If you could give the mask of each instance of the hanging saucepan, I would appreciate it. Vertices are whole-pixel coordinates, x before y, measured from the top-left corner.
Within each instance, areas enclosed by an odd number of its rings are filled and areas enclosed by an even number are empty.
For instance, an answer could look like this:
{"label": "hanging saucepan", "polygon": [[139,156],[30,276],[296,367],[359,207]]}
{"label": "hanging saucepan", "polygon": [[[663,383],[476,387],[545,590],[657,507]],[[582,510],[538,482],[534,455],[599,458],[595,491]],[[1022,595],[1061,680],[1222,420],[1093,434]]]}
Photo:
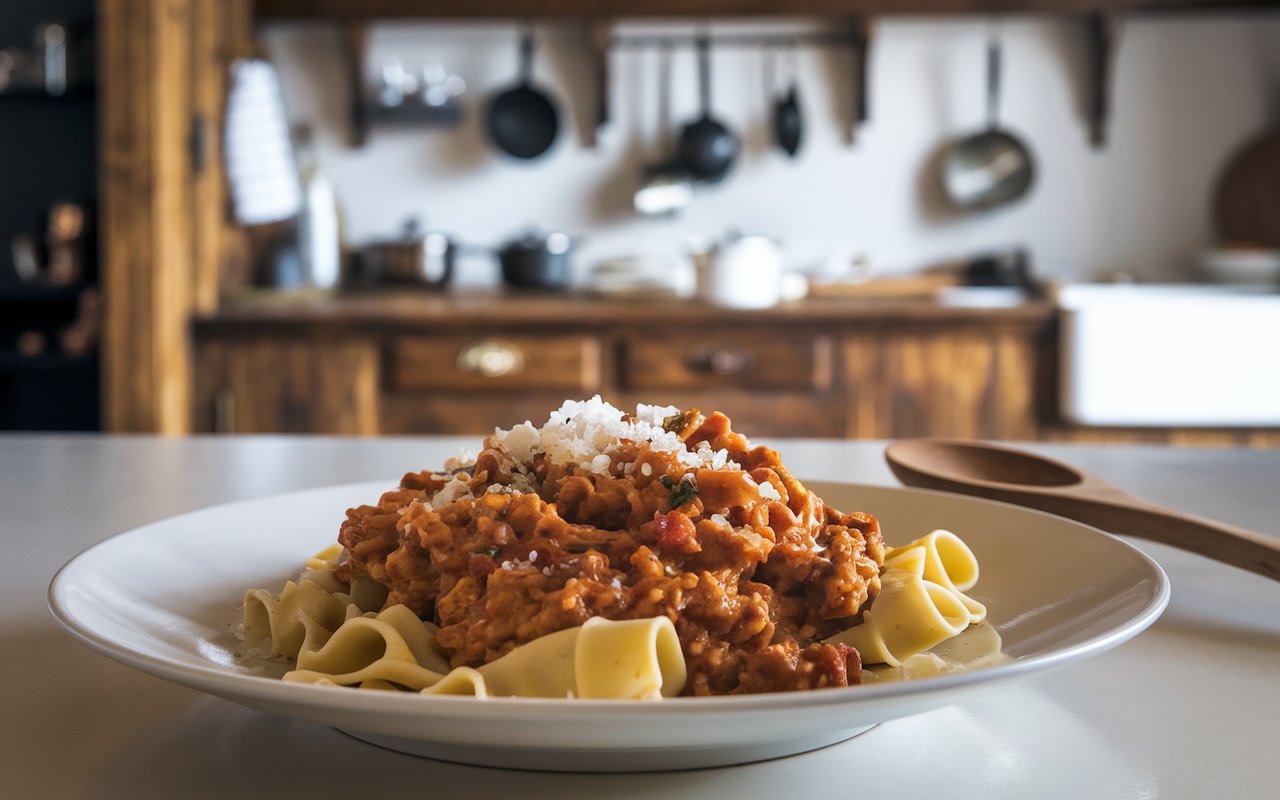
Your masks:
{"label": "hanging saucepan", "polygon": [[705,35],[697,39],[699,89],[701,109],[700,117],[685,125],[681,133],[678,146],[680,160],[690,175],[701,181],[716,182],[724,178],[732,168],[740,149],[739,139],[729,128],[712,116],[710,97],[710,41]]}
{"label": "hanging saucepan", "polygon": [[572,270],[571,257],[572,241],[568,235],[561,232],[543,233],[532,230],[503,244],[496,252],[504,281],[512,286],[530,289],[556,289],[564,287],[570,282]]}
{"label": "hanging saucepan", "polygon": [[987,129],[956,141],[945,154],[943,166],[943,184],[947,197],[958,209],[981,210],[1009,203],[1023,196],[1032,185],[1035,169],[1029,149],[1021,140],[1000,126],[998,121],[1001,63],[1001,44],[998,36],[993,35],[987,48]]}
{"label": "hanging saucepan", "polygon": [[550,96],[532,85],[533,35],[531,29],[526,28],[520,38],[520,75],[516,84],[495,96],[489,104],[485,118],[487,132],[494,145],[509,155],[521,159],[533,159],[545,153],[555,141],[559,131],[559,113],[555,103]]}

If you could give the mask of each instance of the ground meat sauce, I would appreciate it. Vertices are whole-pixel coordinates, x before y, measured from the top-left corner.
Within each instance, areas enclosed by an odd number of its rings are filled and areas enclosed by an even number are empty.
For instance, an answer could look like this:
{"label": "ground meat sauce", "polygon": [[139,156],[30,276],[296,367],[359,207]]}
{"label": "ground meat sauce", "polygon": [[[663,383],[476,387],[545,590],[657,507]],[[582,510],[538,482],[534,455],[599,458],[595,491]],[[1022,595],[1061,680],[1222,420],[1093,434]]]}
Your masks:
{"label": "ground meat sauce", "polygon": [[[428,472],[405,475],[400,488],[385,494],[377,505],[351,509],[338,537],[346,552],[339,577],[367,576],[389,588],[388,605],[401,603],[440,626],[437,640],[454,666],[480,666],[542,635],[581,624],[594,615],[618,620],[666,615],[676,626],[688,667],[685,695],[711,695],[844,686],[861,682],[861,661],[855,649],[821,640],[854,624],[878,591],[885,546],[875,517],[831,509],[790,475],[772,449],[750,446],[724,415],[687,412],[665,420],[664,429],[678,433],[688,448],[726,452],[722,466],[693,468],[676,453],[652,449],[647,442],[617,441],[600,471],[535,455],[528,478],[535,491],[511,490],[520,473],[500,441],[489,438],[468,477]],[[464,485],[467,491],[455,499],[439,495],[449,484]]]}

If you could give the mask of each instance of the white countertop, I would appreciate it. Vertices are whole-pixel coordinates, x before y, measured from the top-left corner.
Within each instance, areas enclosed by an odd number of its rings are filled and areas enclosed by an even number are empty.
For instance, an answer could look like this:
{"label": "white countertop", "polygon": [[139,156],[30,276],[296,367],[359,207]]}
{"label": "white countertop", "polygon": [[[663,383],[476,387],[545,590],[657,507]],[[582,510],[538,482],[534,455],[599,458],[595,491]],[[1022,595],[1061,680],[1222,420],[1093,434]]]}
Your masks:
{"label": "white countertop", "polygon": [[[5,796],[25,798],[397,796],[559,798],[581,796],[618,798],[851,796],[1017,798],[1275,797],[1280,737],[1280,584],[1161,546],[1135,542],[1164,566],[1172,582],[1172,602],[1162,618],[1147,633],[1098,657],[1028,678],[970,703],[885,723],[849,741],[819,751],[760,764],[676,773],[599,775],[516,772],[440,763],[374,748],[327,727],[250,710],[131,670],[90,651],[61,630],[45,606],[48,582],[61,564],[91,544],[140,524],[209,505],[297,489],[387,477],[438,464],[468,439],[208,438],[176,439],[57,436],[0,436],[0,501],[7,576],[0,584],[0,781]],[[1038,445],[1033,448],[1098,474],[1154,501],[1280,536],[1280,451],[1204,450],[1157,447]],[[877,442],[772,441],[796,475],[894,485]]]}

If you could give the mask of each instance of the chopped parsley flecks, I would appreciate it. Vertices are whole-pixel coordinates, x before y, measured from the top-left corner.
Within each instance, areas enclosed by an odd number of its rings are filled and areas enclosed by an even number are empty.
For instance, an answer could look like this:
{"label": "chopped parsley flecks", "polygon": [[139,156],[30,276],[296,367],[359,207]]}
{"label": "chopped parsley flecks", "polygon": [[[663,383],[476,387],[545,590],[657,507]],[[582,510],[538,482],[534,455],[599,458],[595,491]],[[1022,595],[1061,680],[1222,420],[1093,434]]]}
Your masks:
{"label": "chopped parsley flecks", "polygon": [[677,482],[672,482],[664,476],[663,483],[670,490],[671,496],[670,500],[672,509],[677,508],[691,501],[698,496],[698,490],[692,473],[687,473]]}

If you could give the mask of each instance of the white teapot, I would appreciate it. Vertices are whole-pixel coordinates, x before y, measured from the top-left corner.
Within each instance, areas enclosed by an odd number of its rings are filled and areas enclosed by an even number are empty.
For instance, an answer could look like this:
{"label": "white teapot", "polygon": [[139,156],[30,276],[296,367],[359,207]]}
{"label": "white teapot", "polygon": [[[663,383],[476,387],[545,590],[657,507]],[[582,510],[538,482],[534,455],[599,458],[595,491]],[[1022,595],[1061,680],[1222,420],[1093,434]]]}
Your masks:
{"label": "white teapot", "polygon": [[734,233],[709,248],[696,249],[691,254],[697,270],[697,293],[700,298],[715,305],[737,308],[756,309],[772,307],[782,299],[784,264],[782,250],[774,240],[764,235],[746,235]]}

